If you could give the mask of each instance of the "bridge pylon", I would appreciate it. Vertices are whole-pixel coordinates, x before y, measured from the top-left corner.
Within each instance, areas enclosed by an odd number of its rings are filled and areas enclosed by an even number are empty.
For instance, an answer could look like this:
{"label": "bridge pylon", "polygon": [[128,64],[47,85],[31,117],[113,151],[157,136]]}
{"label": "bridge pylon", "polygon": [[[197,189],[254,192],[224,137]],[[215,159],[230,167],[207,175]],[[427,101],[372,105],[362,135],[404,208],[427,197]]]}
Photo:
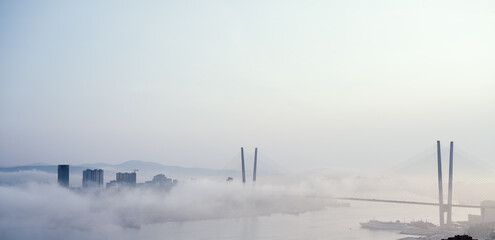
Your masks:
{"label": "bridge pylon", "polygon": [[448,203],[446,204],[443,203],[443,188],[442,177],[441,154],[441,148],[440,141],[437,141],[437,152],[438,172],[438,176],[439,198],[439,219],[440,227],[443,227],[445,218],[445,213],[447,213],[447,224],[452,224],[452,202],[453,180],[453,141],[450,142],[449,170],[448,194]]}

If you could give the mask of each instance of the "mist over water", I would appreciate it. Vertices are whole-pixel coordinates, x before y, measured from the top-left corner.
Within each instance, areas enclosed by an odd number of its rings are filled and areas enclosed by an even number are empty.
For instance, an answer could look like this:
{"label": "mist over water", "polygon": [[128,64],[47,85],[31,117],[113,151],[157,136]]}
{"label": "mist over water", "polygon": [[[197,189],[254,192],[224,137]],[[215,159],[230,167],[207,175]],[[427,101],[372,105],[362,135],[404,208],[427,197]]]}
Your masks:
{"label": "mist over water", "polygon": [[[0,190],[0,239],[68,239],[112,239],[116,238],[127,239],[328,239],[335,235],[339,239],[399,239],[400,235],[388,232],[375,232],[360,228],[359,223],[374,219],[386,221],[396,221],[426,220],[438,224],[437,207],[354,202],[345,204],[330,197],[364,197],[432,202],[436,201],[435,187],[427,184],[431,180],[412,179],[407,177],[390,179],[375,177],[361,173],[357,175],[344,175],[337,177],[324,171],[302,175],[267,178],[255,185],[250,182],[244,185],[238,182],[229,182],[207,179],[181,181],[169,191],[146,188],[103,189],[94,191],[72,190],[60,187],[53,180],[56,174],[48,174],[35,171],[0,174],[1,183]],[[467,214],[480,214],[477,210],[454,209],[454,220],[467,220]],[[31,179],[24,181],[15,180],[31,174]],[[53,179],[42,184],[42,180]]]}
{"label": "mist over water", "polygon": [[341,205],[332,199],[316,198],[305,198],[304,195],[309,189],[301,190],[297,187],[293,188],[266,185],[252,186],[243,186],[237,183],[216,182],[207,180],[200,180],[181,183],[168,192],[149,188],[135,188],[113,189],[90,191],[78,191],[66,189],[52,183],[47,184],[29,183],[11,186],[0,186],[0,230],[2,239],[30,239],[36,236],[42,239],[66,239],[68,233],[74,239],[85,239],[88,235],[93,237],[102,236],[118,236],[131,229],[138,231],[144,226],[167,222],[183,222],[210,219],[226,219],[265,216],[277,213],[294,214],[320,210],[330,207],[337,207]]}

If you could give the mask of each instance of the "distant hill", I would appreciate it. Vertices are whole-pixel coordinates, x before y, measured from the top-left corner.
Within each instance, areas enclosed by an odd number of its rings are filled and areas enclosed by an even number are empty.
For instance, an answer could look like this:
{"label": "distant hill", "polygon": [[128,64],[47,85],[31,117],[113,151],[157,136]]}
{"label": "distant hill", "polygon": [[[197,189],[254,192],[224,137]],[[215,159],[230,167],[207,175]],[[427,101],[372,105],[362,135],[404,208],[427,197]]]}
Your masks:
{"label": "distant hill", "polygon": [[[136,160],[132,160],[117,164],[93,163],[89,164],[71,165],[70,170],[71,173],[81,174],[86,169],[101,169],[114,172],[129,172],[135,169],[146,172],[156,172],[163,171],[170,174],[179,175],[202,176],[230,176],[238,174],[240,171],[230,170],[218,170],[202,168],[188,168],[184,167],[163,165],[158,163]],[[57,173],[57,165],[35,164],[31,165],[6,167],[0,167],[0,172],[9,172],[30,171],[34,170],[52,173]]]}

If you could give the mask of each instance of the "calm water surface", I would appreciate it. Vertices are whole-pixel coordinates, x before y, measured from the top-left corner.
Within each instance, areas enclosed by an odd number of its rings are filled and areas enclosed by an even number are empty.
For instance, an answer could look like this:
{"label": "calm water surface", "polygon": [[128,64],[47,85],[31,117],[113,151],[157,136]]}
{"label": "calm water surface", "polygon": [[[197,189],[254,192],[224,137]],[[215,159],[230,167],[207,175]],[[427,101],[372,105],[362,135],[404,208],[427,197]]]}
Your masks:
{"label": "calm water surface", "polygon": [[[358,222],[365,222],[372,219],[387,221],[402,220],[400,221],[425,220],[438,224],[438,208],[431,206],[420,206],[380,203],[352,202],[350,207],[329,208],[325,210],[305,213],[296,215],[284,214],[276,214],[268,216],[232,219],[221,219],[185,222],[175,222],[156,224],[144,226],[139,230],[129,230],[128,237],[136,239],[173,239],[177,240],[236,239],[282,239],[286,240],[313,239],[375,239],[390,240],[406,237],[406,235],[383,231],[373,231],[361,228]],[[454,209],[453,220],[467,220],[467,214],[480,214],[475,210],[467,209]]]}

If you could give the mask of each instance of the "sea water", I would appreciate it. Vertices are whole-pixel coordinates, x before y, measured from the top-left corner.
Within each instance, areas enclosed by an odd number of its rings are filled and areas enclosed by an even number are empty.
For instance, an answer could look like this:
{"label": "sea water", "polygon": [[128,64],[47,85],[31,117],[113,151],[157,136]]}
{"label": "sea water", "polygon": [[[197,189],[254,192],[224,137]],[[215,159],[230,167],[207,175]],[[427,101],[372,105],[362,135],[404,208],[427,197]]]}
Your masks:
{"label": "sea water", "polygon": [[[421,220],[438,224],[439,215],[438,207],[432,206],[413,205],[369,202],[350,202],[350,207],[331,207],[324,210],[308,212],[300,214],[276,214],[265,216],[228,219],[217,219],[181,222],[171,222],[147,225],[143,225],[140,229],[128,229],[126,235],[130,239],[172,239],[176,240],[237,239],[278,239],[291,240],[314,239],[370,239],[393,240],[408,237],[395,232],[372,230],[361,228],[359,223],[371,220],[390,221],[416,221]],[[468,214],[479,214],[479,209],[460,209],[453,210],[453,221],[466,221]]]}

